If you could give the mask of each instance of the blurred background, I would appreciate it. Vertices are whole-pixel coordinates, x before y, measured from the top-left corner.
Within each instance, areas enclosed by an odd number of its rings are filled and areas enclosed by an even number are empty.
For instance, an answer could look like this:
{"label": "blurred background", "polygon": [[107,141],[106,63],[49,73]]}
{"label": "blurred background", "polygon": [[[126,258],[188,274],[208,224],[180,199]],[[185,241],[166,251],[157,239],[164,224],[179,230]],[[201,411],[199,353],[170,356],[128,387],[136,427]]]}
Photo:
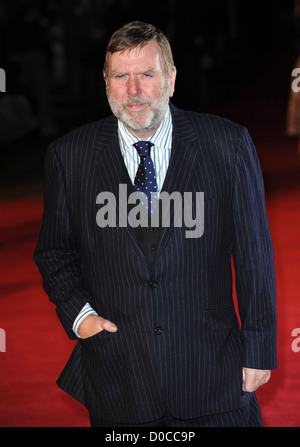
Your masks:
{"label": "blurred background", "polygon": [[300,7],[298,1],[290,0],[196,0],[152,0],[148,3],[136,0],[0,0],[0,67],[6,72],[6,91],[0,94],[0,326],[6,333],[6,351],[0,353],[0,426],[88,426],[87,412],[68,396],[58,390],[54,383],[74,346],[67,339],[41,286],[41,279],[32,258],[40,227],[43,208],[43,162],[46,149],[52,140],[80,125],[107,116],[110,112],[106,99],[102,71],[106,44],[113,31],[132,20],[147,21],[158,25],[170,39],[178,75],[173,103],[178,107],[196,111],[219,114],[248,127],[257,149],[265,180],[267,208],[274,245],[277,272],[279,319],[279,367],[270,383],[258,391],[266,426],[300,426],[299,406],[300,354],[291,348],[293,329],[300,327],[299,283],[300,253],[300,155],[298,140],[300,133],[300,101],[291,88],[293,68],[297,67],[300,50]]}
{"label": "blurred background", "polygon": [[[111,33],[128,21],[137,19],[154,23],[162,29],[170,39],[178,72],[174,102],[176,106],[202,112],[218,112],[219,108],[277,65],[282,58],[297,52],[299,34],[294,14],[294,0],[241,1],[237,0],[183,0],[152,0],[147,4],[137,0],[0,0],[0,67],[6,71],[6,94],[0,94],[1,190],[14,185],[15,155],[21,157],[34,155],[34,163],[26,162],[27,173],[31,183],[39,178],[41,163],[48,141],[77,126],[100,118],[110,113],[106,99],[102,75],[102,69],[106,45]],[[24,163],[18,180],[25,180]],[[14,164],[13,173],[9,169],[11,156]],[[290,60],[290,70],[294,62],[292,56]],[[286,96],[290,87],[286,84]],[[32,154],[35,147],[37,152]]]}

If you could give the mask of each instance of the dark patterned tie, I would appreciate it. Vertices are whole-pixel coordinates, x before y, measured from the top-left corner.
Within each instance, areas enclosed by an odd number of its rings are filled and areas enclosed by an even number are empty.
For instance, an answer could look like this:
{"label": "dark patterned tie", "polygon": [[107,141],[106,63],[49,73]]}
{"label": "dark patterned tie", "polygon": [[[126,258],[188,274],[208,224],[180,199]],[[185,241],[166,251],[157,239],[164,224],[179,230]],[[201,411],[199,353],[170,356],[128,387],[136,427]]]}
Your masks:
{"label": "dark patterned tie", "polygon": [[155,203],[157,199],[157,187],[155,171],[153,162],[150,156],[150,151],[153,143],[146,141],[140,141],[133,146],[137,149],[140,157],[140,163],[136,175],[134,185],[137,192],[142,192],[147,195],[148,200],[148,204],[144,202],[144,204],[148,211],[149,216],[151,217],[151,213],[153,213],[155,207]]}

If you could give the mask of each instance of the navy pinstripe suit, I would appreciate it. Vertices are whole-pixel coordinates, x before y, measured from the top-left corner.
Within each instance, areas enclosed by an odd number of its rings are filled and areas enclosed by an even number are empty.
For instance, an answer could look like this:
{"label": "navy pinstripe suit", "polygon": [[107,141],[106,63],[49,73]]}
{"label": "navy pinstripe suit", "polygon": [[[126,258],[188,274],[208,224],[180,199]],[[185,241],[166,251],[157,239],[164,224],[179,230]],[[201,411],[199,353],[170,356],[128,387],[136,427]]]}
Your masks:
{"label": "navy pinstripe suit", "polygon": [[[73,321],[87,301],[101,316],[114,322],[119,328],[117,333],[102,332],[87,339],[79,340],[57,384],[104,420],[118,423],[141,423],[161,417],[167,408],[177,418],[190,418],[233,410],[241,407],[242,368],[276,369],[276,295],[272,244],[266,215],[262,177],[254,147],[246,129],[227,120],[214,116],[183,111],[171,106],[173,122],[173,142],[171,159],[163,189],[168,192],[204,192],[204,234],[198,239],[185,238],[186,227],[176,227],[162,228],[153,263],[144,253],[135,228],[99,228],[96,224],[96,196],[102,191],[111,191],[118,198],[119,184],[131,184],[121,155],[118,141],[117,120],[113,116],[79,128],[54,142],[48,150],[45,163],[45,206],[42,229],[34,257],[44,279],[44,289],[56,306],[58,316],[70,338],[75,338],[72,328]],[[232,299],[231,255],[234,259],[239,310],[242,326],[240,331]]]}

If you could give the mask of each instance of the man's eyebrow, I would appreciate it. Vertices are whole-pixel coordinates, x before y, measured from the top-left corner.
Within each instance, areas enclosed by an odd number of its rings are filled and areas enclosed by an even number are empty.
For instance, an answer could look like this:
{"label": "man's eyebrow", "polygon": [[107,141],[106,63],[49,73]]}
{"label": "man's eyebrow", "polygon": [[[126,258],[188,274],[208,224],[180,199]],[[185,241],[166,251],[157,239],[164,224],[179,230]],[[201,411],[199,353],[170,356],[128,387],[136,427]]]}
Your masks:
{"label": "man's eyebrow", "polygon": [[[153,68],[148,68],[150,69],[141,70],[136,73],[138,74],[153,74],[157,72],[158,71]],[[113,75],[124,75],[128,73],[124,71],[112,70],[111,73]]]}
{"label": "man's eyebrow", "polygon": [[118,75],[125,74],[125,72],[114,70],[112,70],[111,73],[113,75]]}
{"label": "man's eyebrow", "polygon": [[154,72],[158,71],[153,68],[148,68],[150,69],[146,69],[139,72],[141,73],[156,73]]}

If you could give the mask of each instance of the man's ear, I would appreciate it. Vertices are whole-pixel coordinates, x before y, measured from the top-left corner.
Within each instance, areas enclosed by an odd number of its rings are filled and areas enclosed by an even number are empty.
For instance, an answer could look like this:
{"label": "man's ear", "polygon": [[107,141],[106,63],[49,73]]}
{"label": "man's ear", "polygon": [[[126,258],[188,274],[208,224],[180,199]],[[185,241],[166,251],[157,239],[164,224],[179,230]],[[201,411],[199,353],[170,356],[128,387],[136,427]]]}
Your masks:
{"label": "man's ear", "polygon": [[103,79],[105,83],[106,92],[108,89],[108,82],[107,75],[103,70]]}
{"label": "man's ear", "polygon": [[172,97],[174,93],[175,89],[175,84],[177,71],[175,66],[174,66],[171,73],[170,78],[170,89],[169,96]]}

